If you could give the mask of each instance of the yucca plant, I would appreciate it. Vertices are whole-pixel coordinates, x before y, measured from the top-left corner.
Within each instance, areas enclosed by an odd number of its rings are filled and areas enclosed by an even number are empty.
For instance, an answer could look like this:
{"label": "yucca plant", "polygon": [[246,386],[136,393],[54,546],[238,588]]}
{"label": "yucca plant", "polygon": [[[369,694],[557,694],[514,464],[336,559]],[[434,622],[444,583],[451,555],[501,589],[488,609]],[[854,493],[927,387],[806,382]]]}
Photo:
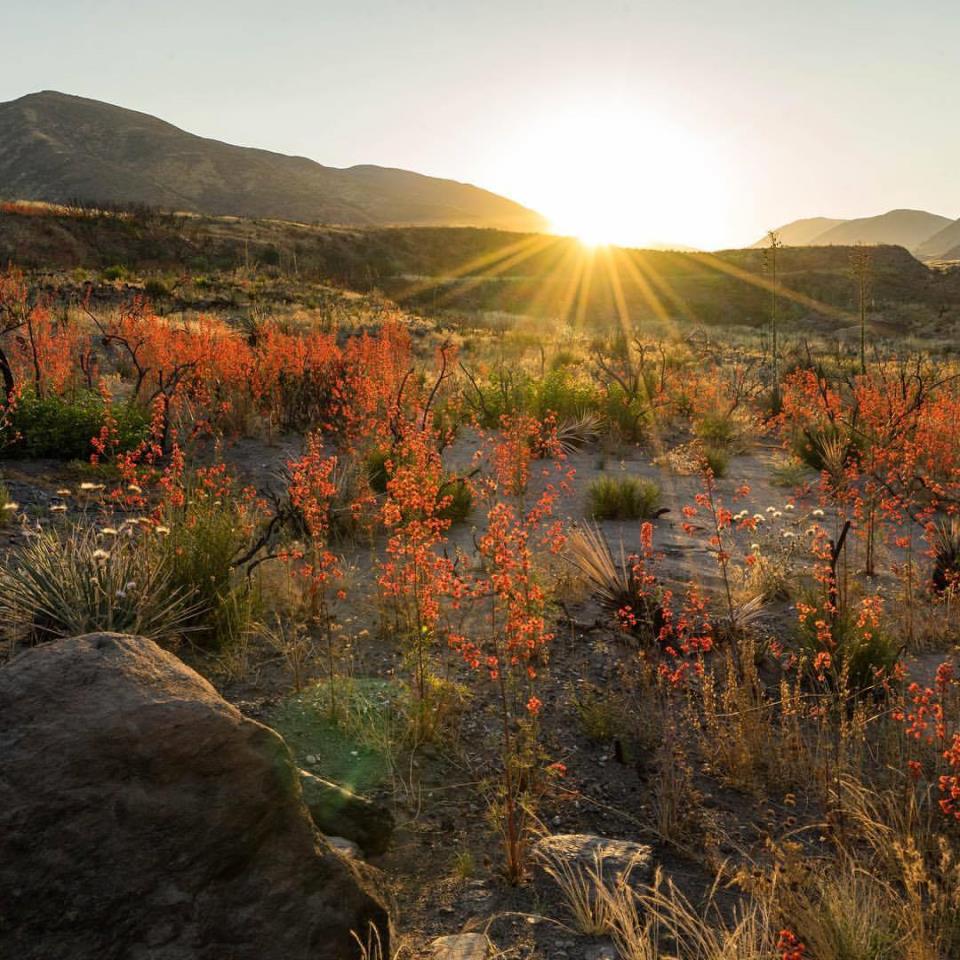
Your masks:
{"label": "yucca plant", "polygon": [[573,418],[565,419],[558,424],[556,430],[556,440],[561,449],[566,455],[570,455],[585,447],[598,441],[601,434],[601,419],[597,414],[588,412]]}
{"label": "yucca plant", "polygon": [[170,641],[182,633],[193,613],[190,593],[172,585],[172,569],[151,539],[158,534],[142,532],[128,523],[118,531],[102,530],[90,525],[78,525],[61,532],[46,530],[34,533],[12,563],[0,573],[0,616],[9,629],[32,642],[105,631],[133,634],[160,641]]}
{"label": "yucca plant", "polygon": [[960,581],[960,518],[952,517],[935,524],[931,540],[934,551],[934,567],[932,577],[932,584],[935,591],[940,595]]}
{"label": "yucca plant", "polygon": [[597,528],[584,525],[572,531],[567,542],[567,556],[571,563],[582,573],[591,589],[591,595],[605,613],[615,618],[626,608],[632,610],[637,620],[637,630],[658,633],[663,620],[660,602],[661,588],[639,583],[634,572],[634,563],[626,554],[621,542],[619,558],[615,559],[607,539]]}

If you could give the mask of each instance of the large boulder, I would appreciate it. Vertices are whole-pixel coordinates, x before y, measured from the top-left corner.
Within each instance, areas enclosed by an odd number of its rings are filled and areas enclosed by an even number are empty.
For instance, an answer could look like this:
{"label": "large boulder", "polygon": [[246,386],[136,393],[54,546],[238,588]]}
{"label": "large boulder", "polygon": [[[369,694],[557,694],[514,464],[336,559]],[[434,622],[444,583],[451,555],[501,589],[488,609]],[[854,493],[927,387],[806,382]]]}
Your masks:
{"label": "large boulder", "polygon": [[386,956],[390,956],[390,922],[369,869],[337,855],[316,831],[301,795],[298,772],[283,741],[274,731],[243,716],[182,661],[147,640],[111,634],[96,634],[34,647],[0,669],[0,956],[29,960],[269,960],[342,960],[359,954],[353,931],[366,943],[374,927]]}

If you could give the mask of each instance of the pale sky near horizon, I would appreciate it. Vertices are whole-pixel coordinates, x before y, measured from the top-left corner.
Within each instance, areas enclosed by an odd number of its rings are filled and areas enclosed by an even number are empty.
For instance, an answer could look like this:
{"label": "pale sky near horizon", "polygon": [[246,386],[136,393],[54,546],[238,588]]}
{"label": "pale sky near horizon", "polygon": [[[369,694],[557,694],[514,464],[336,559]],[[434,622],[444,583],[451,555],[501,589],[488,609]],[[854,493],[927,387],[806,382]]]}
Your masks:
{"label": "pale sky near horizon", "polygon": [[712,248],[750,244],[772,227],[805,216],[861,217],[904,206],[960,217],[960,128],[955,107],[960,93],[960,1],[816,0],[780,4],[757,0],[492,0],[472,4],[454,0],[257,0],[179,0],[145,3],[134,0],[2,0],[0,18],[6,56],[0,61],[0,101],[51,88],[152,113],[195,134],[309,157],[332,167],[372,162],[470,182],[534,207],[565,230],[625,243],[669,242]]}

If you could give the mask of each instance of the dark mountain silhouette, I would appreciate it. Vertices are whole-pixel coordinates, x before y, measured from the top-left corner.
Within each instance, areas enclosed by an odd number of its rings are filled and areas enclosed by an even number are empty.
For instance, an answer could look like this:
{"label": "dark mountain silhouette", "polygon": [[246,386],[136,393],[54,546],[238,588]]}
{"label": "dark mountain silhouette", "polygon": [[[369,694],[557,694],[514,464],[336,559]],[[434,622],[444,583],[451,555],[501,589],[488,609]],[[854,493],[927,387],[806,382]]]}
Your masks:
{"label": "dark mountain silhouette", "polygon": [[544,231],[547,222],[540,215],[508,199],[470,185],[395,169],[364,164],[344,169],[326,167],[309,159],[232,145],[193,135],[154,117],[98,101],[47,91],[0,104],[0,197],[65,203],[76,199],[105,204],[142,204],[172,210],[349,225],[467,225],[526,231]]}

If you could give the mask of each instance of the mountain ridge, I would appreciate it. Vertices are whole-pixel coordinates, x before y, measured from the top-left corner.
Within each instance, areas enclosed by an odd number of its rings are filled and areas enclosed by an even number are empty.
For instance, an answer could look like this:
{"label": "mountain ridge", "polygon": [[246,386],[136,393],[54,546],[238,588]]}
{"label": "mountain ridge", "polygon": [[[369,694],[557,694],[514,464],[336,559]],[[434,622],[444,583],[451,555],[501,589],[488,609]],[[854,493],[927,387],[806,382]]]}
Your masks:
{"label": "mountain ridge", "polygon": [[253,147],[243,147],[191,133],[151,114],[54,91],[42,91],[0,104],[0,193],[16,199],[63,203],[77,198],[102,203],[137,203],[188,212],[350,225],[426,225],[477,226],[537,232],[548,228],[544,217],[511,200],[469,184],[368,163],[342,168],[324,166],[309,158]]}
{"label": "mountain ridge", "polygon": [[[879,215],[849,219],[811,218],[796,220],[782,226],[775,231],[786,246],[818,246],[862,244],[873,245],[881,244],[902,246],[926,258],[932,258],[943,254],[946,250],[960,242],[960,221],[921,210],[898,208]],[[767,246],[766,237],[753,244],[753,249]]]}

